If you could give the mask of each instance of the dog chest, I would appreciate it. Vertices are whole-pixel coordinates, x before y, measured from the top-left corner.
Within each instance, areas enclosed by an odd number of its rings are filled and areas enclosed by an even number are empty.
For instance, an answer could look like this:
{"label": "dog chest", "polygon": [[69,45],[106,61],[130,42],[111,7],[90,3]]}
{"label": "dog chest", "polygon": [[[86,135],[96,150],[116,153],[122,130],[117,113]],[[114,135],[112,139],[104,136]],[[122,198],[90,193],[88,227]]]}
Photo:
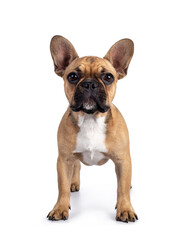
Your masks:
{"label": "dog chest", "polygon": [[74,152],[78,153],[82,153],[83,157],[83,161],[89,165],[94,165],[99,164],[97,163],[105,157],[102,153],[106,153],[107,151],[105,144],[106,129],[106,125],[104,122],[104,117],[101,117],[97,118],[92,115],[90,115],[84,114],[83,116],[79,116],[78,126],[80,127],[80,131],[77,135],[76,146],[76,148]]}

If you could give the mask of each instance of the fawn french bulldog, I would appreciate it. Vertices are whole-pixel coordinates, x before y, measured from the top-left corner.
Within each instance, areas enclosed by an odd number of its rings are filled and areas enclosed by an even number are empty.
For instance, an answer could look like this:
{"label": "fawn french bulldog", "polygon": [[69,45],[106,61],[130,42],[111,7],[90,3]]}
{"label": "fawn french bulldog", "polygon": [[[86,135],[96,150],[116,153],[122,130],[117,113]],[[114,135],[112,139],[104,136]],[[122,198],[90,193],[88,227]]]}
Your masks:
{"label": "fawn french bulldog", "polygon": [[68,40],[61,36],[54,36],[51,41],[50,48],[54,64],[55,73],[64,79],[64,85],[65,93],[69,103],[69,106],[60,123],[58,131],[58,147],[59,153],[57,161],[58,183],[59,193],[57,202],[52,210],[47,216],[49,220],[64,220],[68,219],[70,206],[70,192],[79,191],[80,187],[80,161],[86,165],[101,165],[105,163],[110,159],[114,162],[117,179],[117,186],[116,220],[126,222],[130,221],[134,222],[138,218],[130,202],[131,172],[131,159],[130,155],[128,130],[124,119],[119,110],[112,103],[116,90],[116,85],[118,80],[126,76],[129,64],[133,55],[134,45],[130,39],[123,39],[115,43],[106,54],[104,58],[90,56],[79,58],[77,53],[74,47]]}

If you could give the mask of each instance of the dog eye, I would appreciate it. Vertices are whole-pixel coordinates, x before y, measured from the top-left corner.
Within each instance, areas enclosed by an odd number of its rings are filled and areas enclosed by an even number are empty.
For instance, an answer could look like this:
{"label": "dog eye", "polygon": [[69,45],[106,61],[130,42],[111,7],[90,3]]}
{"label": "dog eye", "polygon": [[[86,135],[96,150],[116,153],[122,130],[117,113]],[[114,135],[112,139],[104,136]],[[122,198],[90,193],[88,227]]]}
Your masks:
{"label": "dog eye", "polygon": [[79,81],[79,76],[74,72],[72,72],[68,74],[67,78],[70,83],[75,84]]}
{"label": "dog eye", "polygon": [[110,85],[114,80],[114,76],[110,73],[105,73],[101,75],[101,78],[103,82],[107,85]]}

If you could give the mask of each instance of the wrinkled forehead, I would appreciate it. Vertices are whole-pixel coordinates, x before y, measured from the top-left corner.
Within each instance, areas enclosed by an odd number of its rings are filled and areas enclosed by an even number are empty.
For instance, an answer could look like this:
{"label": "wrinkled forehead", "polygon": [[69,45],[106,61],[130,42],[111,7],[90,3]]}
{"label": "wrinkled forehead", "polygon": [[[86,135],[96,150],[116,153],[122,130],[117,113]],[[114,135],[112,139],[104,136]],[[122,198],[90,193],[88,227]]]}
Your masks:
{"label": "wrinkled forehead", "polygon": [[116,72],[114,68],[110,62],[108,60],[93,56],[89,56],[85,57],[76,59],[68,66],[67,71],[68,72],[74,70],[78,72],[78,71],[84,74],[85,75],[91,76],[92,75],[101,74],[105,72],[109,72],[116,76]]}

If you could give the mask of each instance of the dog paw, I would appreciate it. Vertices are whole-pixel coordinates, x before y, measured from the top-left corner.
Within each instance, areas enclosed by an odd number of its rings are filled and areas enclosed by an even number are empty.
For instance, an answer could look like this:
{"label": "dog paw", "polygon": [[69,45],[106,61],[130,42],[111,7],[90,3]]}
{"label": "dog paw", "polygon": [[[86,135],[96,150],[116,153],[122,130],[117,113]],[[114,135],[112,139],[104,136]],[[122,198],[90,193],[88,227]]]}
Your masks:
{"label": "dog paw", "polygon": [[75,183],[72,183],[71,186],[71,192],[79,191],[80,189],[80,188],[79,184]]}
{"label": "dog paw", "polygon": [[116,221],[121,221],[127,223],[130,221],[131,222],[136,222],[134,221],[138,220],[138,218],[137,214],[136,214],[130,204],[130,207],[123,207],[120,205],[121,206],[116,205],[117,210],[116,217]]}
{"label": "dog paw", "polygon": [[[56,221],[61,220],[67,220],[69,216],[69,210],[62,207],[58,207],[58,208],[52,210],[47,216],[48,220]],[[69,208],[70,210],[70,207]]]}
{"label": "dog paw", "polygon": [[134,221],[138,220],[138,218],[136,214],[134,212],[130,211],[126,210],[128,211],[125,211],[121,213],[117,213],[116,216],[116,221],[121,221],[127,223],[130,221],[131,222],[136,222]]}

